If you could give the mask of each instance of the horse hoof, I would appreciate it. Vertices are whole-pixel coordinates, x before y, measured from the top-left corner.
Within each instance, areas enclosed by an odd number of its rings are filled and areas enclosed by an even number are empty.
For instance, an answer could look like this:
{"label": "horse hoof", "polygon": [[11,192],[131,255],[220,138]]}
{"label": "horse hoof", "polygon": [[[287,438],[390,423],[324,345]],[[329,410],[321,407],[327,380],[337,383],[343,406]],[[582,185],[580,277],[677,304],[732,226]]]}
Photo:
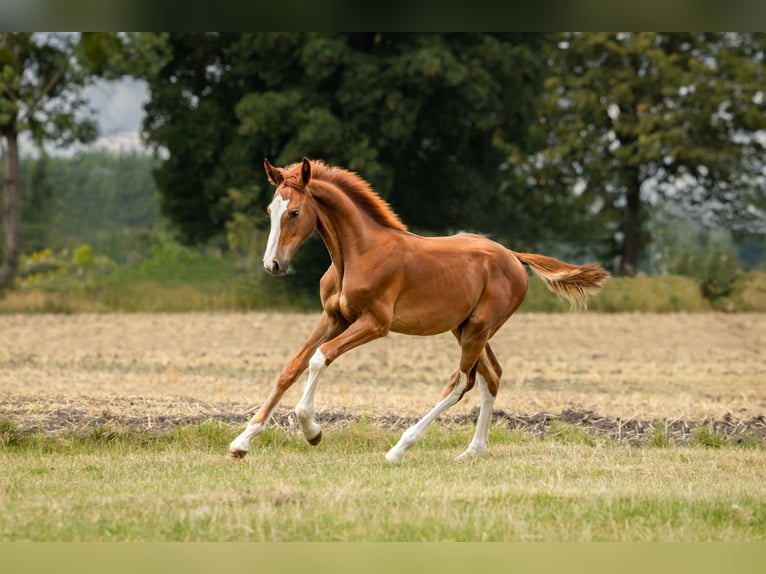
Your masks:
{"label": "horse hoof", "polygon": [[472,450],[468,449],[453,459],[458,462],[470,460],[475,458],[481,455],[486,451],[482,450]]}
{"label": "horse hoof", "polygon": [[399,462],[403,458],[404,452],[397,451],[392,448],[385,456],[385,460],[390,463]]}
{"label": "horse hoof", "polygon": [[320,429],[320,432],[314,437],[310,439],[307,439],[310,445],[315,446],[319,444],[321,442],[322,438],[322,432]]}
{"label": "horse hoof", "polygon": [[246,455],[247,451],[239,449],[231,449],[227,455],[227,459],[231,460],[238,461],[242,460]]}

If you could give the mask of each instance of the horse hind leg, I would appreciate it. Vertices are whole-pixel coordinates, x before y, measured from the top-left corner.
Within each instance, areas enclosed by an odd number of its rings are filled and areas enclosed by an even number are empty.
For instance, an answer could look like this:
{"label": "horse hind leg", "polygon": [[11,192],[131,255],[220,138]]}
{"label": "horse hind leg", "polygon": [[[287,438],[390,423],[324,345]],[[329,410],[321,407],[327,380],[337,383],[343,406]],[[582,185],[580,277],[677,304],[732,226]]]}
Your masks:
{"label": "horse hind leg", "polygon": [[480,409],[475,433],[467,449],[455,459],[464,460],[482,454],[486,449],[494,402],[497,395],[502,369],[489,345],[487,343],[477,366],[477,380],[481,398]]}
{"label": "horse hind leg", "polygon": [[[469,323],[459,331],[452,332],[460,342],[462,351],[459,368],[454,373],[439,402],[417,423],[406,430],[397,443],[386,455],[386,460],[391,461],[400,460],[408,449],[420,439],[429,425],[444,412],[456,404],[468,390],[472,388],[476,380],[478,363],[484,351],[490,332],[476,324]],[[491,405],[489,405],[489,412],[491,417]]]}
{"label": "horse hind leg", "polygon": [[450,383],[445,391],[445,396],[419,421],[404,432],[397,444],[389,450],[385,457],[387,461],[392,462],[400,460],[404,455],[408,449],[420,440],[429,425],[444,412],[458,402],[466,390],[468,383],[468,374],[458,370],[453,373]]}

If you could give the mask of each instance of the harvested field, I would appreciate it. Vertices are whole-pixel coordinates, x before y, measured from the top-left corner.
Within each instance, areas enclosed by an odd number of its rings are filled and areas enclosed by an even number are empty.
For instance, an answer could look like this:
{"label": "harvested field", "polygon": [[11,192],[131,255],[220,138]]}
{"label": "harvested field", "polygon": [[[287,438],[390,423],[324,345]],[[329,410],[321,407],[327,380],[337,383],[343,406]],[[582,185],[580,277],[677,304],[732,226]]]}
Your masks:
{"label": "harvested field", "polygon": [[[670,439],[683,443],[702,426],[734,440],[766,437],[766,315],[756,314],[518,314],[495,336],[493,346],[506,371],[494,412],[495,423],[536,433],[549,433],[551,422],[557,420],[583,428],[592,434],[632,442],[647,441],[661,424]],[[311,315],[278,313],[200,314],[28,315],[0,316],[0,416],[14,420],[24,432],[80,432],[106,425],[142,432],[164,432],[180,424],[214,420],[244,424],[268,393],[281,366],[301,344],[317,317]],[[450,335],[418,339],[394,334],[342,356],[325,374],[317,393],[318,418],[330,428],[364,419],[397,429],[413,422],[435,403],[458,359],[458,348]],[[474,419],[479,396],[472,392],[443,419],[442,424],[464,424]],[[286,395],[273,421],[286,429],[296,429],[290,411],[302,392],[303,378]]]}

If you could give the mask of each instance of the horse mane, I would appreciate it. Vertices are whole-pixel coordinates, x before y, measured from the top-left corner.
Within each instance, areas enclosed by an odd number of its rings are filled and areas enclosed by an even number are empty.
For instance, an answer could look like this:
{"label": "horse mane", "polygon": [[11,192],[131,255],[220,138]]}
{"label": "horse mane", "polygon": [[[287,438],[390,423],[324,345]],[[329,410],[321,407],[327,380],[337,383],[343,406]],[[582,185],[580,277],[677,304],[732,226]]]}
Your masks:
{"label": "horse mane", "polygon": [[[374,191],[367,182],[355,173],[341,168],[329,166],[320,160],[311,160],[312,172],[312,178],[332,184],[344,193],[358,207],[380,225],[398,230],[407,231],[407,227],[393,210],[391,206]],[[300,164],[294,166],[299,170]],[[291,171],[293,166],[286,168]]]}

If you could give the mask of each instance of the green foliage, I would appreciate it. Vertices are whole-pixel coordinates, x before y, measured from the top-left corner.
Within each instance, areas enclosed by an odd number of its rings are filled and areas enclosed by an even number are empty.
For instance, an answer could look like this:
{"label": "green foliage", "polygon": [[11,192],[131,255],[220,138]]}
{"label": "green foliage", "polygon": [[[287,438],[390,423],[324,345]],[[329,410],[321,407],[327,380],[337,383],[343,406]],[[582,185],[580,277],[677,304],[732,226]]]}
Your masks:
{"label": "green foliage", "polygon": [[764,34],[563,33],[548,47],[552,73],[546,80],[536,131],[540,151],[515,167],[519,178],[530,182],[530,193],[548,189],[549,194],[565,197],[565,206],[574,205],[573,217],[591,228],[585,236],[599,244],[604,257],[620,257],[619,271],[635,274],[649,235],[646,226],[648,186],[655,196],[671,195],[688,209],[699,207],[697,215],[743,229],[758,225],[766,199],[760,173],[764,147],[755,134],[766,126],[766,102],[762,90],[766,77],[762,54]]}
{"label": "green foliage", "polygon": [[600,293],[589,302],[589,310],[616,312],[625,311],[664,312],[702,312],[710,310],[710,302],[703,297],[698,284],[694,279],[677,275],[657,276],[652,277],[641,274],[634,277],[619,277],[611,279]]}
{"label": "green foliage", "polygon": [[[96,265],[75,265],[70,255],[45,250],[23,257],[18,293],[6,296],[0,303],[0,312],[106,312],[238,310],[267,309],[318,310],[319,302],[316,284],[303,295],[287,289],[285,279],[272,277],[259,270],[242,270],[233,257],[220,254],[199,252],[177,245],[156,248],[154,255],[139,263],[119,266],[102,256],[96,256]],[[611,279],[599,295],[589,301],[589,312],[708,312],[715,309],[731,311],[766,311],[766,275],[759,273],[738,274],[731,294],[712,303],[703,297],[696,279],[680,276],[653,276],[620,277]],[[530,276],[530,288],[521,312],[568,312],[569,306],[545,288],[539,279]]]}
{"label": "green foliage", "polygon": [[0,132],[4,137],[28,131],[36,143],[51,141],[64,144],[95,139],[96,127],[94,121],[82,117],[79,113],[86,103],[80,89],[93,79],[77,57],[78,36],[72,34],[50,33],[43,34],[3,32],[0,38],[0,50],[4,56],[0,59]]}
{"label": "green foliage", "polygon": [[[83,88],[110,69],[117,75],[125,72],[125,67],[117,64],[121,59],[116,53],[116,45],[106,41],[113,36],[106,34],[92,36],[68,33],[1,32],[0,38],[0,143],[7,152],[6,170],[3,176],[4,198],[3,228],[4,236],[2,265],[0,269],[0,282],[3,288],[12,286],[17,272],[21,241],[19,198],[20,161],[18,150],[19,135],[26,134],[40,149],[48,142],[64,146],[79,142],[90,142],[97,138],[97,125],[93,118],[86,116],[87,102]],[[39,209],[32,221],[38,243],[32,248],[40,248],[46,241],[45,220],[50,214],[49,209]],[[49,197],[49,188],[32,195],[31,210],[41,207],[39,199]],[[104,66],[94,66],[91,58],[97,51],[100,55]],[[100,39],[99,50],[94,50],[94,38]],[[114,56],[114,67],[110,68],[110,56]],[[146,40],[150,45],[158,42]],[[148,65],[144,69],[155,69]]]}
{"label": "green foliage", "polygon": [[444,231],[470,228],[506,233],[514,226],[514,213],[499,203],[498,168],[506,159],[505,140],[523,144],[544,70],[539,35],[507,34],[281,33],[231,34],[180,34],[169,35],[171,58],[158,73],[147,77],[152,93],[146,124],[149,140],[168,149],[171,158],[156,172],[164,212],[179,228],[185,241],[200,241],[220,232],[224,225],[241,214],[261,214],[271,191],[261,170],[264,156],[280,166],[309,155],[357,171],[388,199],[412,228]]}
{"label": "green foliage", "polygon": [[160,223],[157,190],[151,173],[159,164],[159,160],[147,155],[136,153],[117,155],[101,151],[85,151],[71,157],[49,157],[44,155],[37,159],[29,158],[22,161],[21,186],[26,199],[22,205],[22,240],[27,251],[40,250],[49,247],[72,249],[83,243],[91,245],[97,252],[104,253],[114,260],[123,262],[143,258]]}
{"label": "green foliage", "polygon": [[67,249],[56,252],[50,249],[44,249],[27,255],[23,253],[20,258],[19,272],[16,278],[16,285],[23,289],[32,289],[40,287],[56,289],[75,289],[80,285],[90,285],[99,278],[107,275],[115,269],[114,263],[105,256],[97,256],[89,245],[85,244],[75,249],[74,253],[70,255]]}
{"label": "green foliage", "polygon": [[[318,33],[182,34],[164,35],[161,63],[144,73],[152,91],[145,128],[152,143],[168,150],[171,158],[156,171],[163,212],[178,228],[185,242],[203,241],[226,230],[234,250],[252,246],[253,229],[264,225],[263,208],[271,191],[260,169],[263,156],[280,165],[311,155],[359,172],[391,203],[412,229],[432,234],[468,229],[490,233],[520,249],[539,251],[562,241],[577,256],[586,255],[611,262],[622,272],[636,274],[650,236],[647,198],[670,197],[698,217],[753,232],[764,208],[763,186],[759,184],[762,141],[752,135],[766,126],[762,34],[446,34]],[[318,264],[311,274],[315,280],[322,269]]]}
{"label": "green foliage", "polygon": [[731,285],[731,290],[728,295],[719,299],[715,303],[715,308],[728,311],[761,311],[766,310],[766,273],[752,272],[746,272],[736,276]]}
{"label": "green foliage", "polygon": [[72,255],[68,250],[55,251],[46,249],[27,255],[22,255],[16,293],[6,295],[0,302],[0,312],[39,312],[54,313],[99,312],[183,311],[273,309],[316,310],[318,306],[317,285],[313,284],[313,294],[301,295],[285,289],[285,282],[266,275],[263,270],[243,270],[234,256],[212,249],[189,248],[160,237],[150,248],[147,256],[135,262],[121,265],[104,256],[99,255],[88,245],[79,246]]}
{"label": "green foliage", "polygon": [[120,267],[110,274],[107,280],[111,283],[153,282],[166,285],[173,284],[212,282],[223,281],[231,276],[231,263],[219,252],[212,254],[161,240],[151,246],[149,256],[138,264]]}
{"label": "green foliage", "polygon": [[96,263],[97,259],[92,247],[86,243],[74,250],[73,257],[73,263],[80,267],[90,267]]}
{"label": "green foliage", "polygon": [[82,32],[78,52],[83,63],[91,73],[111,79],[127,75],[138,76],[156,73],[159,68],[165,63],[168,57],[167,33],[154,33],[150,34],[134,33]]}
{"label": "green foliage", "polygon": [[701,291],[704,297],[711,301],[715,301],[730,294],[733,289],[733,284],[740,271],[735,255],[715,250],[701,257],[695,254],[682,254],[671,268],[675,272],[687,276],[693,277],[699,282]]}
{"label": "green foliage", "polygon": [[671,208],[657,208],[652,216],[651,223],[653,234],[652,253],[650,271],[654,273],[669,273],[689,277],[696,281],[702,294],[716,309],[732,311],[765,308],[766,298],[759,295],[761,274],[742,272],[749,267],[757,266],[761,259],[760,249],[763,245],[757,236],[749,236],[740,244],[741,237],[727,229],[718,228],[708,229],[693,221],[688,214],[682,213],[677,205]]}

